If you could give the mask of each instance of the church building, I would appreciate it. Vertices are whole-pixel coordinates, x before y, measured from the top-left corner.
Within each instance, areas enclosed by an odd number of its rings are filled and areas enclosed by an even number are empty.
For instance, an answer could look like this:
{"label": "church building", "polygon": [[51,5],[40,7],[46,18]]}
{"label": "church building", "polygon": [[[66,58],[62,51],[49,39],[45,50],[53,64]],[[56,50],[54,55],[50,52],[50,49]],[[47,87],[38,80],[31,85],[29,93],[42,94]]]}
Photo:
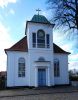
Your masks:
{"label": "church building", "polygon": [[[25,35],[25,37],[24,37],[16,43],[11,47],[7,49],[5,49],[5,51],[7,55],[7,87],[24,86],[35,86],[33,87],[46,86],[63,85],[69,84],[68,66],[68,58],[69,52],[67,52],[62,49],[54,43],[53,42],[53,30],[54,24],[50,23],[46,17],[38,14],[39,15],[34,15],[31,20],[26,22]],[[56,37],[57,39],[59,38],[57,37]]]}

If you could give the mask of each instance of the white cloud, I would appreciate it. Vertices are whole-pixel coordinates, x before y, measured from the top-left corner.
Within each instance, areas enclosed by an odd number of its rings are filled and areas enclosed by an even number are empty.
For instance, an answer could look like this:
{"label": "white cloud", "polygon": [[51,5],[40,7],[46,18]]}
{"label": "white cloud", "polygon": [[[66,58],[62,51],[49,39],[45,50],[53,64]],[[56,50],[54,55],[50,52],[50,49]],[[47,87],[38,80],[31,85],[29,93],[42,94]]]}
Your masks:
{"label": "white cloud", "polygon": [[24,21],[23,24],[24,30],[26,26],[26,21]]}
{"label": "white cloud", "polygon": [[72,48],[72,44],[70,43],[66,44],[68,43],[61,45],[61,48],[66,51],[72,53],[73,52]]}
{"label": "white cloud", "polygon": [[60,31],[56,30],[58,31],[54,31],[53,35],[53,39],[54,43],[55,43],[59,46],[64,50],[68,52],[72,52],[71,53],[73,52],[72,47],[73,45],[70,40],[69,42],[66,38],[65,34],[61,34]]}
{"label": "white cloud", "polygon": [[5,8],[3,7],[8,7],[6,6],[10,3],[16,3],[17,0],[0,0],[0,7]]}
{"label": "white cloud", "polygon": [[0,21],[0,72],[2,70],[6,70],[6,65],[7,67],[6,62],[6,55],[4,51],[4,49],[5,49],[11,46],[12,43],[11,38],[9,34],[9,31],[7,27],[5,27]]}
{"label": "white cloud", "polygon": [[49,11],[42,11],[39,13],[49,19],[50,16]]}
{"label": "white cloud", "polygon": [[15,14],[15,11],[12,9],[10,9],[9,13],[13,15]]}
{"label": "white cloud", "polygon": [[78,61],[78,54],[72,54],[69,56],[71,61]]}
{"label": "white cloud", "polygon": [[69,69],[77,69],[78,71],[78,61],[73,61],[69,63]]}
{"label": "white cloud", "polygon": [[59,30],[54,30],[53,33],[53,40],[54,42],[59,44],[63,42],[62,41],[64,40],[64,34],[63,36]]}
{"label": "white cloud", "polygon": [[45,16],[47,16],[47,13],[44,11],[42,11],[41,14]]}
{"label": "white cloud", "polygon": [[6,10],[5,15],[4,13],[5,17],[8,17],[10,15],[15,15],[15,11],[12,9],[8,9],[10,10]]}
{"label": "white cloud", "polygon": [[3,20],[3,17],[0,13],[0,20]]}

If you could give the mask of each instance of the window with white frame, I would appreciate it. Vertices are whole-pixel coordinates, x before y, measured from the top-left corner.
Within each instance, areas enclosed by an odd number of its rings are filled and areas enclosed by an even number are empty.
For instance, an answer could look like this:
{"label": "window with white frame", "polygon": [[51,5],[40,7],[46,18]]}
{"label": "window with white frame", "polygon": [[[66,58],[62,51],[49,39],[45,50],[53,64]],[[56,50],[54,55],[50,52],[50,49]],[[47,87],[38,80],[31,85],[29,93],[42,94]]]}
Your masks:
{"label": "window with white frame", "polygon": [[60,71],[59,64],[59,60],[58,59],[54,59],[54,75],[55,77],[59,77],[60,75]]}
{"label": "window with white frame", "polygon": [[38,31],[36,35],[36,33],[32,33],[32,44],[33,48],[37,48],[35,47],[40,48],[50,48],[50,39],[49,34],[45,34],[45,32],[41,29],[39,30]]}
{"label": "window with white frame", "polygon": [[25,77],[25,59],[23,58],[19,58],[18,63],[18,77]]}
{"label": "window with white frame", "polygon": [[42,30],[38,30],[37,35],[37,47],[40,48],[45,48],[45,32]]}

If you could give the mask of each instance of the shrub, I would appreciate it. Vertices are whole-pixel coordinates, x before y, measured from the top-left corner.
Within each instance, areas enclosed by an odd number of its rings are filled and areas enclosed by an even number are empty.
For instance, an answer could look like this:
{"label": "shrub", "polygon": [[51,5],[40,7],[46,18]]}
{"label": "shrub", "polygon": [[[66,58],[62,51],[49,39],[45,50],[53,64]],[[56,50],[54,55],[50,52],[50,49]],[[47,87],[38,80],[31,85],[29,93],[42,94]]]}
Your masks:
{"label": "shrub", "polygon": [[69,77],[70,81],[78,81],[78,76],[71,76]]}
{"label": "shrub", "polygon": [[5,88],[5,85],[6,81],[5,77],[1,76],[3,77],[0,77],[0,89]]}

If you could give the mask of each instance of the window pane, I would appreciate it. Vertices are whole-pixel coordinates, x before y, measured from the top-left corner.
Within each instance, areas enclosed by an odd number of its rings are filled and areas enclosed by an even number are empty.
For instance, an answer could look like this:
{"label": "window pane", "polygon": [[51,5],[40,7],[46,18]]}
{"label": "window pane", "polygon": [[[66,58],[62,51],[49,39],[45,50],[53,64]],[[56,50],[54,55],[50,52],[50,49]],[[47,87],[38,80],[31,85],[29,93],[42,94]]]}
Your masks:
{"label": "window pane", "polygon": [[49,34],[46,35],[46,40],[47,48],[51,47],[50,46],[50,43]]}
{"label": "window pane", "polygon": [[25,72],[22,72],[22,77],[25,77]]}
{"label": "window pane", "polygon": [[45,48],[45,44],[39,43],[37,45],[38,48]]}
{"label": "window pane", "polygon": [[39,30],[37,34],[37,37],[40,38],[44,39],[45,37],[45,32],[43,30]]}
{"label": "window pane", "polygon": [[57,74],[56,63],[54,63],[54,76],[58,76],[55,74]]}
{"label": "window pane", "polygon": [[45,40],[39,39],[37,39],[37,43],[44,43],[45,45]]}
{"label": "window pane", "polygon": [[36,43],[36,33],[32,33],[32,39],[33,41],[31,42]]}
{"label": "window pane", "polygon": [[36,47],[36,33],[32,33],[32,41],[33,47]]}
{"label": "window pane", "polygon": [[40,48],[45,48],[45,32],[43,30],[39,30],[37,34],[37,47]]}
{"label": "window pane", "polygon": [[33,47],[36,47],[36,43],[33,43]]}
{"label": "window pane", "polygon": [[19,63],[24,63],[25,61],[25,59],[21,57],[19,60]]}
{"label": "window pane", "polygon": [[18,77],[25,77],[25,59],[23,57],[21,60],[21,57],[18,61]]}
{"label": "window pane", "polygon": [[18,77],[21,77],[21,74],[19,72]]}
{"label": "window pane", "polygon": [[54,62],[54,75],[55,77],[59,77],[60,75],[59,62],[60,61],[56,60]]}
{"label": "window pane", "polygon": [[20,66],[25,66],[25,63],[19,63]]}

